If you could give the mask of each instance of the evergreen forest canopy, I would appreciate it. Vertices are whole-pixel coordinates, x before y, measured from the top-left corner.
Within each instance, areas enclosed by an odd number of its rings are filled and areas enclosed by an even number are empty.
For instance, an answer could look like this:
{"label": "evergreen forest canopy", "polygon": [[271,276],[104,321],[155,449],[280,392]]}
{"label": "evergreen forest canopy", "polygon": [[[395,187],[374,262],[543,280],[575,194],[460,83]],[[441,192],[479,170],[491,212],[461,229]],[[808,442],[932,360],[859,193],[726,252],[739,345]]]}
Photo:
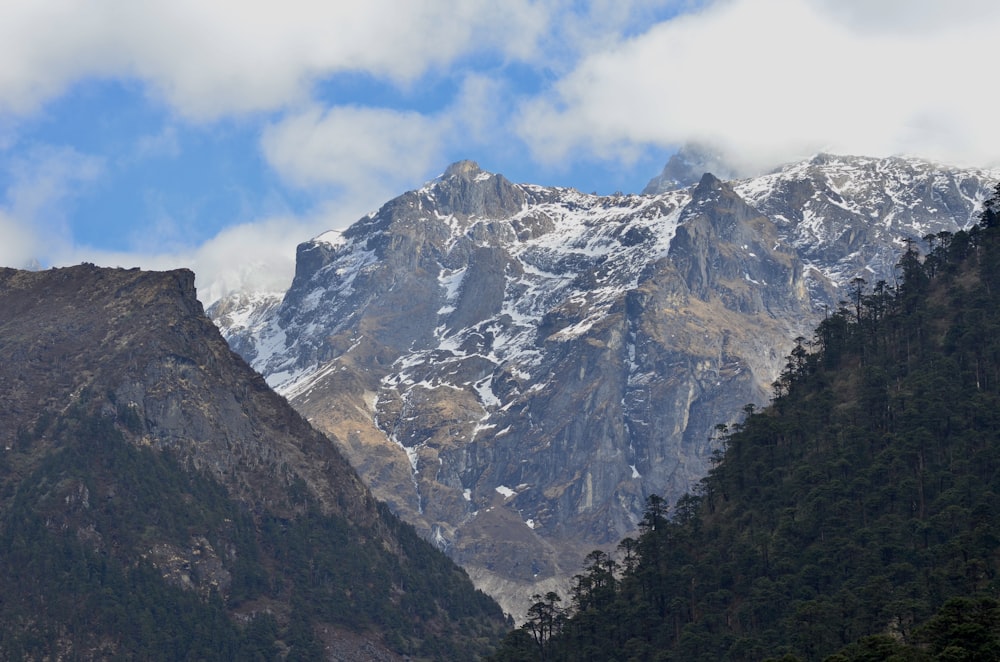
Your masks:
{"label": "evergreen forest canopy", "polygon": [[493,660],[870,660],[1000,660],[1000,265],[1000,183],[975,226],[965,231],[927,236],[924,257],[911,242],[900,260],[900,284],[852,282],[847,300],[820,323],[812,339],[799,338],[773,388],[773,403],[762,410],[748,404],[742,424],[717,427],[719,448],[708,476],[671,508],[658,496],[650,496],[638,537],[622,539],[616,556],[593,551],[565,603],[558,594],[534,595],[525,625],[509,634]]}
{"label": "evergreen forest canopy", "polygon": [[[290,519],[250,509],[233,499],[216,479],[176,461],[172,455],[129,443],[110,418],[88,413],[88,394],[81,395],[81,403],[57,419],[43,415],[34,430],[21,430],[16,450],[0,456],[0,658],[6,660],[75,659],[210,660],[324,660],[324,642],[317,635],[317,624],[328,624],[383,640],[391,650],[424,660],[472,657],[491,651],[496,641],[488,623],[500,620],[499,607],[483,593],[472,590],[468,577],[407,525],[379,506],[401,549],[400,556],[385,547],[378,531],[360,530],[340,516],[323,514],[303,487],[296,496],[307,512]],[[205,595],[165,579],[168,573],[148,560],[151,550],[169,540],[177,551],[202,536],[211,548],[229,551],[217,568],[190,565],[190,575],[216,571],[225,585]],[[117,419],[129,425],[126,407]],[[111,543],[111,554],[94,542]],[[43,437],[56,440],[53,453]],[[18,481],[24,467],[33,469]]]}

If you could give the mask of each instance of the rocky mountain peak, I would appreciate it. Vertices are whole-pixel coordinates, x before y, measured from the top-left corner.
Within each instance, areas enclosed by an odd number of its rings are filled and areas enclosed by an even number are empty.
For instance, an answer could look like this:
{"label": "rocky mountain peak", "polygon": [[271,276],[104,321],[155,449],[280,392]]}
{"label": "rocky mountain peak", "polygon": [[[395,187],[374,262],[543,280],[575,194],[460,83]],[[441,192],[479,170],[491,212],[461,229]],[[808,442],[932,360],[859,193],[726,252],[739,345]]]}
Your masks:
{"label": "rocky mountain peak", "polygon": [[521,210],[526,200],[524,191],[510,182],[504,176],[483,171],[476,162],[466,160],[454,163],[446,169],[445,174],[423,190],[442,214],[454,215],[462,219],[474,217],[495,219],[507,217]]}
{"label": "rocky mountain peak", "polygon": [[923,237],[929,228],[950,229],[967,225],[999,173],[950,169],[904,160],[831,157],[822,162],[803,162],[762,177],[728,181],[714,168],[698,168],[685,188],[649,195],[599,197],[567,189],[514,184],[465,162],[449,167],[449,174],[387,203],[343,233],[345,242],[303,252],[299,259],[321,265],[310,279],[297,279],[282,305],[251,327],[224,330],[229,340],[312,422],[336,435],[375,493],[467,568],[477,581],[515,611],[531,593],[557,588],[579,569],[579,550],[613,542],[634,531],[647,495],[655,491],[673,502],[704,475],[713,449],[709,440],[716,424],[737,421],[743,405],[764,403],[796,335],[809,336],[824,305],[836,306],[850,278],[892,270],[902,237]]}
{"label": "rocky mountain peak", "polygon": [[[163,272],[101,268],[87,264],[39,272],[0,269],[0,303],[6,314],[3,326],[5,364],[15,365],[26,356],[36,357],[30,368],[9,379],[25,384],[10,391],[11,400],[0,400],[5,411],[31,412],[39,389],[49,389],[51,398],[73,401],[71,382],[108,400],[94,405],[120,409],[126,402],[141,423],[133,432],[148,446],[166,450],[221,479],[232,480],[234,495],[253,503],[280,503],[285,481],[298,476],[321,504],[333,508],[350,491],[352,513],[369,518],[374,511],[370,496],[338,453],[294,411],[284,406],[260,376],[231,351],[206,315],[196,295],[193,272],[186,269]],[[322,468],[302,458],[303,447],[309,446],[325,464]],[[57,379],[46,368],[67,375]],[[10,443],[0,431],[0,443]]]}
{"label": "rocky mountain peak", "polygon": [[[0,567],[18,567],[28,579],[21,585],[7,572],[0,581],[3,595],[19,595],[14,612],[8,599],[0,604],[0,659],[43,659],[57,647],[67,659],[150,658],[125,644],[133,631],[161,655],[168,640],[171,654],[184,659],[251,659],[230,647],[196,652],[184,649],[185,624],[178,637],[149,639],[176,627],[176,615],[195,608],[215,614],[198,625],[222,633],[262,612],[275,617],[275,623],[316,634],[318,653],[298,655],[302,659],[402,659],[418,649],[408,642],[412,635],[428,641],[443,659],[478,659],[504,623],[499,608],[481,600],[464,574],[379,505],[332,440],[315,429],[229,347],[197,301],[192,271],[147,272],[136,269],[103,269],[88,264],[37,272],[0,269],[0,409],[0,537],[19,543],[0,546]],[[53,633],[43,649],[24,655],[23,643],[39,626]],[[77,613],[104,610],[96,625],[106,629],[91,640]],[[169,616],[126,627],[131,610],[143,611],[148,606]],[[216,307],[229,322],[253,323],[236,306]],[[192,601],[165,590],[168,584],[202,597]],[[85,558],[99,564],[102,580],[80,566]]]}
{"label": "rocky mountain peak", "polygon": [[981,169],[958,169],[921,159],[897,157],[883,158],[823,154],[801,162],[789,164],[767,175],[733,182],[734,188],[745,200],[776,223],[786,242],[793,246],[815,274],[821,274],[828,283],[842,283],[860,275],[873,284],[879,280],[893,282],[902,238],[920,239],[926,235],[968,227],[990,190],[988,183],[1000,177],[1000,172]]}
{"label": "rocky mountain peak", "polygon": [[692,193],[692,200],[682,213],[676,233],[671,243],[670,256],[693,293],[705,301],[714,296],[722,297],[730,308],[746,313],[768,312],[777,315],[784,311],[809,309],[808,297],[802,280],[803,266],[792,249],[782,243],[776,225],[739,196],[731,185],[706,172]]}
{"label": "rocky mountain peak", "polygon": [[442,179],[457,177],[467,179],[471,179],[483,172],[477,162],[470,160],[460,160],[448,166],[443,174]]}
{"label": "rocky mountain peak", "polygon": [[712,193],[717,192],[723,189],[723,182],[713,174],[709,172],[704,172],[692,194],[694,200],[700,200]]}

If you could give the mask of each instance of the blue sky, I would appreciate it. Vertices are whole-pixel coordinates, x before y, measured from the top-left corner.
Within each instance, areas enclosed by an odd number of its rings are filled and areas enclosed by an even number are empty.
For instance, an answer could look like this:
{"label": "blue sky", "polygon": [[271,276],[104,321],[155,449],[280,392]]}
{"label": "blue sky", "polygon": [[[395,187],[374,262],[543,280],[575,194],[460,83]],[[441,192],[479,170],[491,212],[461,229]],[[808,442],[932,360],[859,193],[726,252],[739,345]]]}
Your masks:
{"label": "blue sky", "polygon": [[90,261],[108,265],[196,269],[201,297],[206,303],[234,289],[281,290],[291,279],[295,245],[330,228],[344,227],[389,199],[434,177],[453,161],[468,158],[515,181],[574,187],[587,192],[639,191],[679,146],[692,142],[712,146],[739,172],[754,173],[821,151],[877,155],[910,154],[962,165],[995,166],[1000,158],[1000,130],[982,94],[991,72],[1000,11],[993,0],[671,0],[454,2],[374,0],[365,3],[161,0],[6,0],[0,14],[0,266],[59,265]]}

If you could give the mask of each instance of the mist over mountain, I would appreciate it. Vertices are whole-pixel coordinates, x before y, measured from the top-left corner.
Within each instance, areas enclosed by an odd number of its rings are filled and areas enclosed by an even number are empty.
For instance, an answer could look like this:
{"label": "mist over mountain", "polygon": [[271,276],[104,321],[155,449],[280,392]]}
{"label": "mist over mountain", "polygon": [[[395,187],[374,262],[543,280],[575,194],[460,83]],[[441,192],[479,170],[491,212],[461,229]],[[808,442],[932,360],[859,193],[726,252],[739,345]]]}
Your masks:
{"label": "mist over mountain", "polygon": [[904,241],[970,226],[998,173],[899,158],[883,159],[822,155],[764,176],[726,181],[706,172],[691,180],[690,165],[706,157],[682,156],[642,195],[593,196],[568,189],[513,183],[468,161],[455,164],[423,188],[405,193],[340,233],[328,233],[299,246],[295,281],[283,297],[221,301],[210,313],[231,345],[311,422],[334,438],[375,494],[459,563],[511,613],[522,613],[525,595],[566,586],[586,550],[616,542],[639,526],[648,494],[675,500],[704,477],[717,444],[715,425],[739,421],[747,404],[765,404],[797,336],[807,336],[826,311],[835,310],[852,278],[893,283]]}
{"label": "mist over mountain", "polygon": [[652,179],[642,191],[643,195],[655,195],[691,186],[697,183],[705,172],[709,172],[721,179],[730,180],[738,177],[737,173],[727,164],[723,155],[708,147],[697,145],[687,145],[671,156],[661,173]]}

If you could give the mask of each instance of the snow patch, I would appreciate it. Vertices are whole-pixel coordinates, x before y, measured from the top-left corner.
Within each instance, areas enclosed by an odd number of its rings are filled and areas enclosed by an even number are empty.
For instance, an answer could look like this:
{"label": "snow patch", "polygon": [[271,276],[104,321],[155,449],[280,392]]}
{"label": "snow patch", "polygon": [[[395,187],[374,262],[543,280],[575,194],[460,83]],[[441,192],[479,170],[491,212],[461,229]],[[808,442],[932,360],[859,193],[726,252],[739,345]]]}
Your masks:
{"label": "snow patch", "polygon": [[480,401],[485,409],[501,407],[502,402],[491,389],[491,375],[474,384],[473,387],[479,397]]}
{"label": "snow patch", "polygon": [[336,247],[346,245],[347,241],[344,237],[342,231],[338,230],[330,230],[315,237],[313,241],[324,243],[332,247]]}

